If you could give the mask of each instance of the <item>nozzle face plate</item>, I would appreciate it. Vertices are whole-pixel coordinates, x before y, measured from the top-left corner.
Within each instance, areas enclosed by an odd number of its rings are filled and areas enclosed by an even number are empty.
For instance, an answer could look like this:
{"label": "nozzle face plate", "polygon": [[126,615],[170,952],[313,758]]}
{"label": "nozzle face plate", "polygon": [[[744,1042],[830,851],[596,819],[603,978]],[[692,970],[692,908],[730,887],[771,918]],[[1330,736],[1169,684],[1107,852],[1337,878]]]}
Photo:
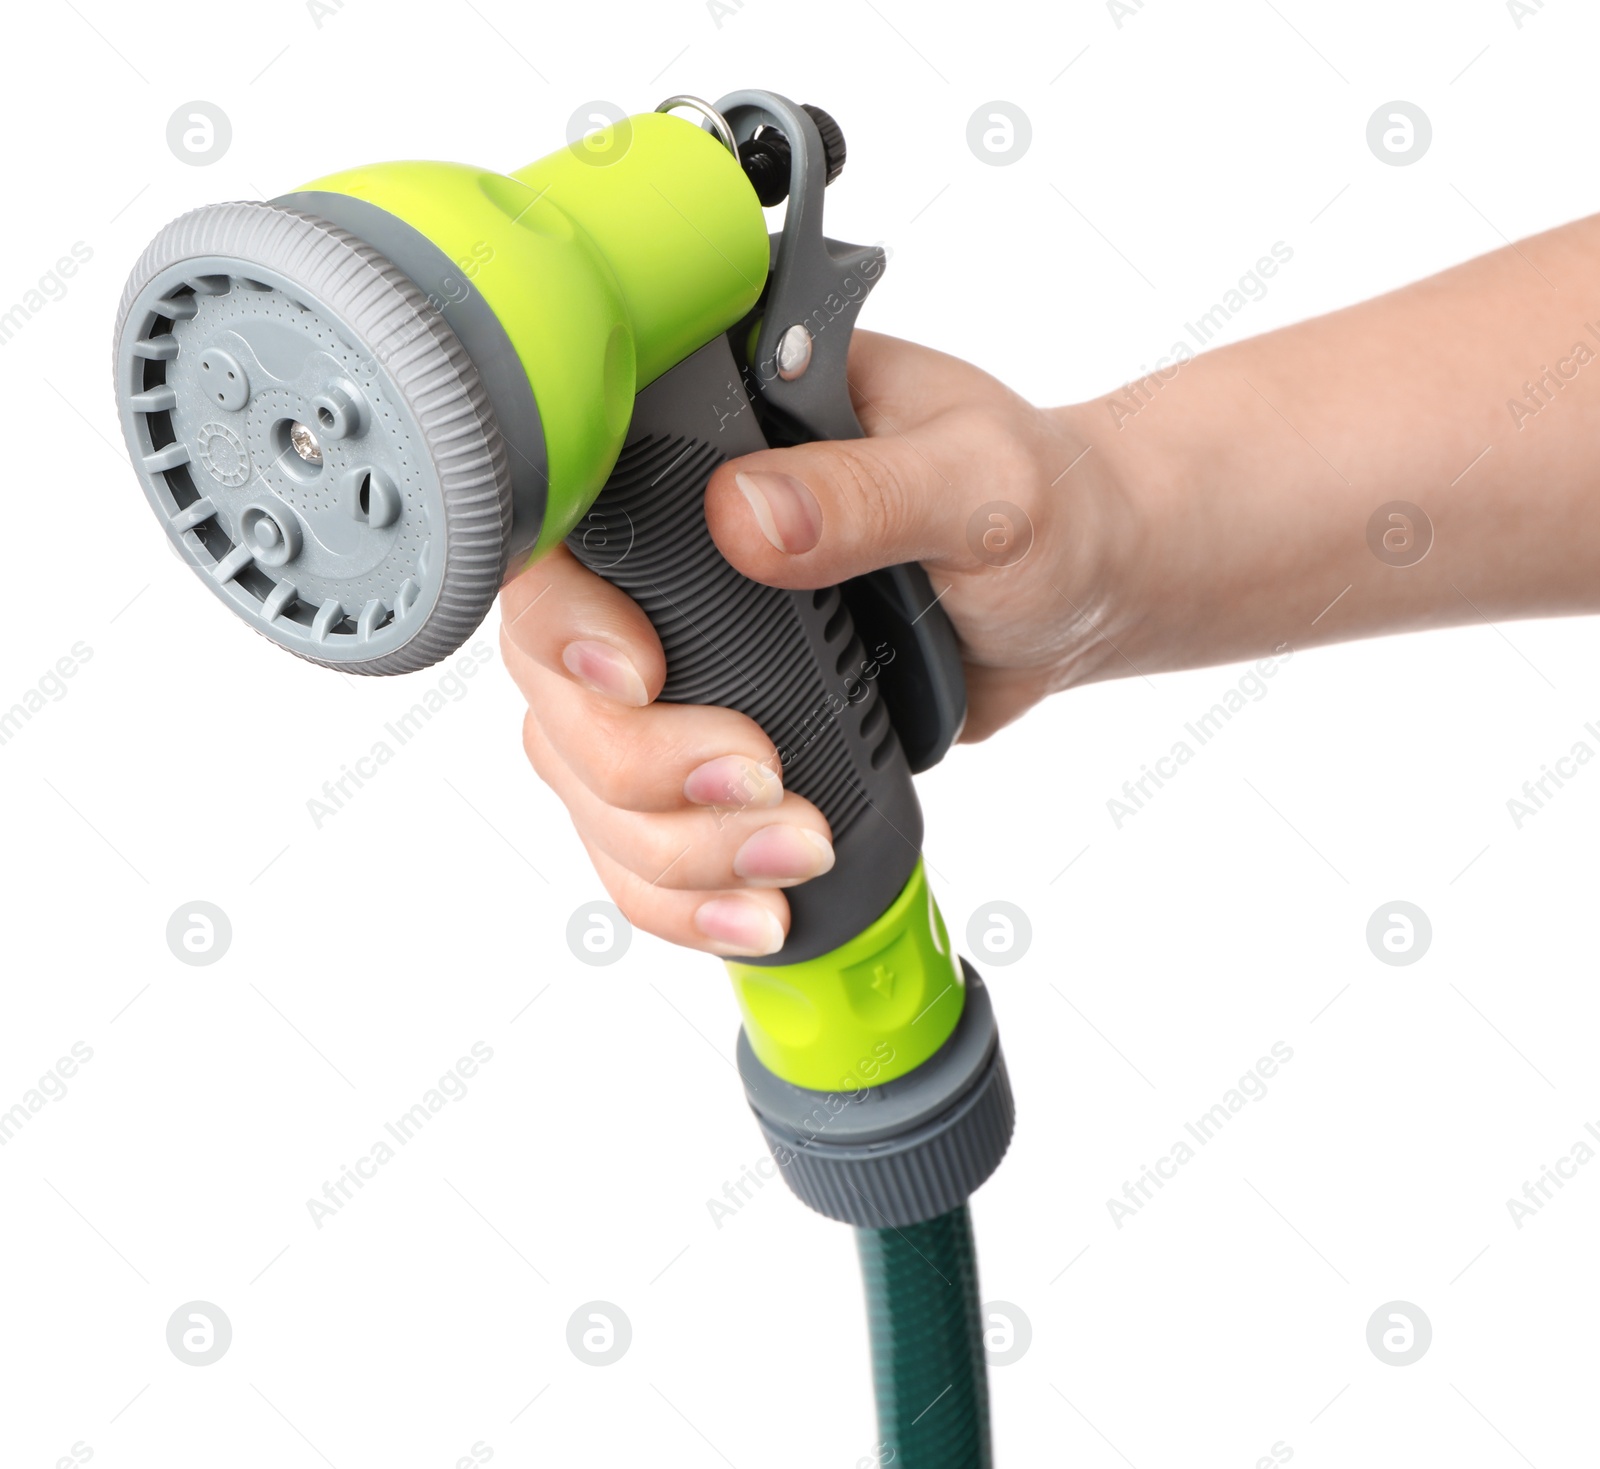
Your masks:
{"label": "nozzle face plate", "polygon": [[371,247],[323,220],[272,205],[226,204],[199,210],[169,225],[146,250],[127,285],[118,322],[114,368],[122,425],[142,487],[176,547],[212,590],[266,637],[305,658],[350,672],[399,673],[421,668],[453,652],[483,619],[499,586],[510,524],[510,480],[504,446],[477,371],[444,320],[400,270]]}

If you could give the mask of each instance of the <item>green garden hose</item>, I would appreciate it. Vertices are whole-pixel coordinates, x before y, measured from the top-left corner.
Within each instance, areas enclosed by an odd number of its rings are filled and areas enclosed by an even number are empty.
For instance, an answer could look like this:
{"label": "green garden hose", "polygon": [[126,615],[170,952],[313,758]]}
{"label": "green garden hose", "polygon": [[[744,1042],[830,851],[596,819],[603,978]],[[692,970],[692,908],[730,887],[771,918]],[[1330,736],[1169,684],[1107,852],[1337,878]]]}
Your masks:
{"label": "green garden hose", "polygon": [[879,1427],[879,1463],[910,1469],[988,1469],[991,1464],[988,1393],[975,1253],[969,1210],[965,1204],[930,1220],[902,1228],[858,1229],[857,1236],[865,1287]]}

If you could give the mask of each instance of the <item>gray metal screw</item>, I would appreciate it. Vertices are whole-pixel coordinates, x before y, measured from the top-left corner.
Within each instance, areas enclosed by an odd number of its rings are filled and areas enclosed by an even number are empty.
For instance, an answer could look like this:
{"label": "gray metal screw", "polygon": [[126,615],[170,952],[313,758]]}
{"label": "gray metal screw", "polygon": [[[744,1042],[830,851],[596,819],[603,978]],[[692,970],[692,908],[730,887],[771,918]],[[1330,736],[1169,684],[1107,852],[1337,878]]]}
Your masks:
{"label": "gray metal screw", "polygon": [[321,464],[323,457],[320,443],[315,434],[306,424],[296,421],[291,427],[289,436],[291,445],[302,460],[312,464]]}

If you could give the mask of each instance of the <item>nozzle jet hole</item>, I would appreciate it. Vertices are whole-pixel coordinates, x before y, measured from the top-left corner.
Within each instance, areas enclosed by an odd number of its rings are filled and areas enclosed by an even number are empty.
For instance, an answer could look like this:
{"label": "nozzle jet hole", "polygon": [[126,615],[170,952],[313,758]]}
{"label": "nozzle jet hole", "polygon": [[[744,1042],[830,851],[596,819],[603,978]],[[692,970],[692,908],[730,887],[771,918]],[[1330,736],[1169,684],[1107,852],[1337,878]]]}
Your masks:
{"label": "nozzle jet hole", "polygon": [[361,435],[370,419],[370,409],[362,393],[349,381],[341,379],[329,384],[312,399],[313,417],[324,439],[335,440],[351,439]]}
{"label": "nozzle jet hole", "polygon": [[250,397],[250,387],[244,366],[230,353],[216,346],[210,346],[205,349],[198,359],[202,377],[209,377],[211,383],[204,385],[214,390],[216,399],[227,411],[239,411],[245,407]]}

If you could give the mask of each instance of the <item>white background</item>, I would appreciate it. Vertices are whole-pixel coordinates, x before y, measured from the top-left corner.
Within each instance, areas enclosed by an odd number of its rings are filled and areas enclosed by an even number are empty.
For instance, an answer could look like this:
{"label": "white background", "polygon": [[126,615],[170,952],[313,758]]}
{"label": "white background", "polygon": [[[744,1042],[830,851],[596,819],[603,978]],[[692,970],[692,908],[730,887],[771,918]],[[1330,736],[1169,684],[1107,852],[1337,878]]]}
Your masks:
{"label": "white background", "polygon": [[[643,111],[671,92],[767,87],[829,107],[848,133],[851,163],[830,195],[830,232],[894,248],[864,323],[964,354],[1043,403],[1100,394],[1152,363],[1277,240],[1295,253],[1230,338],[1330,310],[1596,208],[1595,13],[1577,0],[1551,0],[1519,26],[1495,0],[1149,2],[1118,27],[1102,3],[962,7],[752,0],[717,24],[704,5],[349,4],[319,25],[300,5],[45,3],[10,12],[0,116],[8,141],[0,310],[82,240],[93,259],[1,349],[7,479],[1,707],[10,707],[79,641],[93,656],[0,753],[4,840],[0,1111],[80,1041],[94,1058],[0,1153],[0,1463],[45,1469],[78,1445],[102,1465],[451,1466],[479,1446],[506,1464],[856,1465],[876,1441],[853,1240],[770,1184],[719,1229],[706,1205],[760,1150],[729,1060],[737,1015],[718,965],[640,937],[612,968],[582,966],[564,941],[573,910],[601,895],[561,809],[523,764],[517,693],[491,666],[336,817],[315,829],[306,802],[439,678],[345,680],[287,657],[227,617],[166,548],[120,447],[108,374],[114,305],[136,253],[167,218],[209,200],[270,196],[337,167],[393,157],[453,157],[509,169],[562,144],[573,110],[595,98]],[[1012,1155],[974,1202],[986,1296],[1019,1306],[1033,1327],[1027,1354],[991,1375],[1000,1463],[1240,1467],[1287,1447],[1302,1465],[1586,1463],[1593,1450],[1600,1165],[1587,1168],[1519,1231],[1505,1204],[1600,1119],[1594,1063],[1594,765],[1518,831],[1505,802],[1600,719],[1597,626],[1590,620],[1467,629],[1303,653],[1136,818],[1115,829],[1105,803],[1245,670],[1128,679],[1065,696],[923,779],[930,865],[952,927],[1001,898],[1031,916],[1032,948],[1011,967],[988,966],[1020,1106]],[[1268,1091],[1120,1230],[1106,1205],[1276,1041],[1294,1050]],[[306,1204],[477,1041],[495,1053],[458,1100],[319,1231]],[[1396,97],[1425,109],[1435,138],[1419,164],[1388,168],[1366,146],[1368,116]],[[1364,939],[1370,913],[1400,898],[1431,916],[1432,949],[1412,967],[1381,965]],[[180,965],[164,940],[169,914],[202,899],[230,916],[232,948],[210,968]],[[994,98],[1028,113],[1033,146],[1011,167],[986,167],[966,147],[968,117]],[[194,98],[225,110],[234,140],[218,163],[189,167],[167,149],[167,118]],[[220,1306],[234,1327],[229,1353],[202,1369],[168,1351],[167,1318],[194,1299]],[[613,1367],[585,1365],[566,1346],[568,1316],[595,1299],[625,1311],[634,1341]],[[1434,1327],[1428,1354],[1400,1369],[1368,1350],[1366,1321],[1389,1301],[1415,1302]],[[1416,341],[1410,371],[1426,379],[1442,348]],[[1306,622],[1341,589],[1305,588]]]}

